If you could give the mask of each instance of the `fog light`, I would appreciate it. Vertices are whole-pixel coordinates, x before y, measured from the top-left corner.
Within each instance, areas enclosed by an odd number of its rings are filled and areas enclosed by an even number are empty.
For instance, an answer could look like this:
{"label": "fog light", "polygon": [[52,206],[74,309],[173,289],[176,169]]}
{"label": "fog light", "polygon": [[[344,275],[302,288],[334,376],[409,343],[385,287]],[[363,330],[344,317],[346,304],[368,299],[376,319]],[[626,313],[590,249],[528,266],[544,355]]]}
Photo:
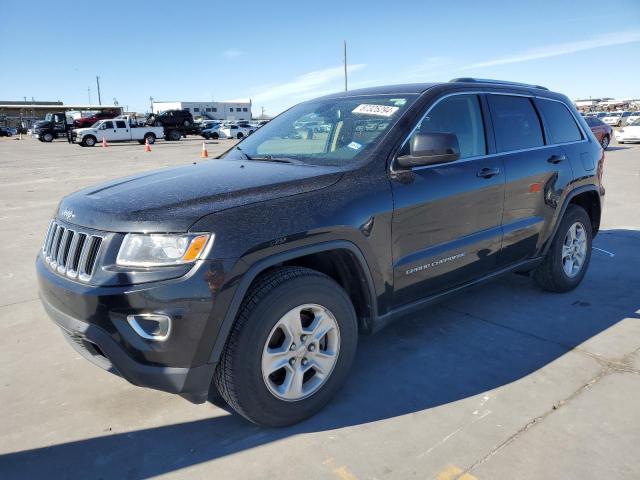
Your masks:
{"label": "fog light", "polygon": [[127,321],[137,334],[143,338],[156,341],[164,341],[169,337],[171,330],[171,319],[169,316],[161,314],[136,314],[136,315],[127,315]]}

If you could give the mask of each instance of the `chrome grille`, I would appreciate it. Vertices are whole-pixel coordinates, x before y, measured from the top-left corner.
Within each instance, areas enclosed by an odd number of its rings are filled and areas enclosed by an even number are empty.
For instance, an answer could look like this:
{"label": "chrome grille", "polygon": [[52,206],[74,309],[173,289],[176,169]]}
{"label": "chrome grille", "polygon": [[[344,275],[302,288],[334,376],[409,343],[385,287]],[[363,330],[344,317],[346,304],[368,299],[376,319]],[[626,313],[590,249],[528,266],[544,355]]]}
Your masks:
{"label": "chrome grille", "polygon": [[77,278],[82,281],[88,281],[94,273],[96,263],[103,241],[103,237],[88,232],[84,232],[70,227],[66,227],[52,219],[47,232],[42,249],[43,258],[52,269],[71,278]]}

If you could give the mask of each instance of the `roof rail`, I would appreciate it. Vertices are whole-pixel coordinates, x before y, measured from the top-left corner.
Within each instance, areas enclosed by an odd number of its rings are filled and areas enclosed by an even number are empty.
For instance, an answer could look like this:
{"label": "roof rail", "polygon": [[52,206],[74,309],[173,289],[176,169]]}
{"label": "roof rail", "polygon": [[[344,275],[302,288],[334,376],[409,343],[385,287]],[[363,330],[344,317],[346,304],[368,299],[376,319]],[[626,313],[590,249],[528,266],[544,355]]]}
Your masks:
{"label": "roof rail", "polygon": [[546,90],[550,90],[548,88],[543,86],[537,85],[527,84],[518,82],[506,81],[491,79],[485,79],[469,77],[461,77],[449,80],[450,83],[462,82],[473,83],[481,83],[492,84],[507,85],[523,87],[534,88]]}

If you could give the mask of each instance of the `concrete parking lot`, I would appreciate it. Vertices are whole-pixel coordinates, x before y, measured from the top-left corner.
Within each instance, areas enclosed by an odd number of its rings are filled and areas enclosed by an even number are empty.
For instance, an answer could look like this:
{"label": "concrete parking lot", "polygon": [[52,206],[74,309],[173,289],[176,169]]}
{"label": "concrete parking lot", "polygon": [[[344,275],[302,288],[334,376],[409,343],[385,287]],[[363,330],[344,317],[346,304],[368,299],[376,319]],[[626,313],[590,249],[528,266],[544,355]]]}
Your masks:
{"label": "concrete parking lot", "polygon": [[[141,478],[164,476],[173,478],[381,479],[639,479],[640,470],[640,145],[612,145],[606,155],[605,170],[606,202],[601,231],[595,241],[591,267],[581,287],[562,295],[542,292],[527,277],[510,275],[402,320],[374,336],[361,337],[357,359],[348,384],[328,408],[310,420],[288,429],[261,429],[213,404],[193,405],[176,396],[135,387],[85,361],[71,349],[44,312],[38,299],[33,261],[58,200],[68,192],[105,180],[150,169],[199,162],[201,143],[194,138],[172,143],[158,142],[149,153],[137,144],[112,145],[108,148],[82,148],[60,140],[48,145],[32,140],[0,139],[0,404],[0,478]],[[211,157],[232,146],[233,141],[207,142]]]}

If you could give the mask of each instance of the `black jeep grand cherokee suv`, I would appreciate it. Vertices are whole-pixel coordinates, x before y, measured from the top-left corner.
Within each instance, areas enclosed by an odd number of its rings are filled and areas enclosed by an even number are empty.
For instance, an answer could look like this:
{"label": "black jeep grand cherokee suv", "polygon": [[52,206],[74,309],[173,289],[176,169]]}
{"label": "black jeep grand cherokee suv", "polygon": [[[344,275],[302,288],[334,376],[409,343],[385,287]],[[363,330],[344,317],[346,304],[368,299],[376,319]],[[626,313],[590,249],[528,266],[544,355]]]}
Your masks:
{"label": "black jeep grand cherokee suv", "polygon": [[[592,239],[599,227],[604,190],[601,184],[603,150],[567,97],[533,85],[466,78],[445,83],[391,86],[341,93],[306,102],[287,110],[217,160],[133,176],[76,192],[63,199],[49,228],[37,265],[42,302],[73,347],[89,360],[137,385],[178,393],[194,402],[204,402],[212,384],[233,409],[255,423],[277,426],[295,423],[321,410],[344,382],[355,354],[358,334],[377,330],[393,319],[451,293],[511,271],[530,272],[541,287],[559,293],[579,285],[589,265]],[[310,133],[309,124],[322,126]]]}

